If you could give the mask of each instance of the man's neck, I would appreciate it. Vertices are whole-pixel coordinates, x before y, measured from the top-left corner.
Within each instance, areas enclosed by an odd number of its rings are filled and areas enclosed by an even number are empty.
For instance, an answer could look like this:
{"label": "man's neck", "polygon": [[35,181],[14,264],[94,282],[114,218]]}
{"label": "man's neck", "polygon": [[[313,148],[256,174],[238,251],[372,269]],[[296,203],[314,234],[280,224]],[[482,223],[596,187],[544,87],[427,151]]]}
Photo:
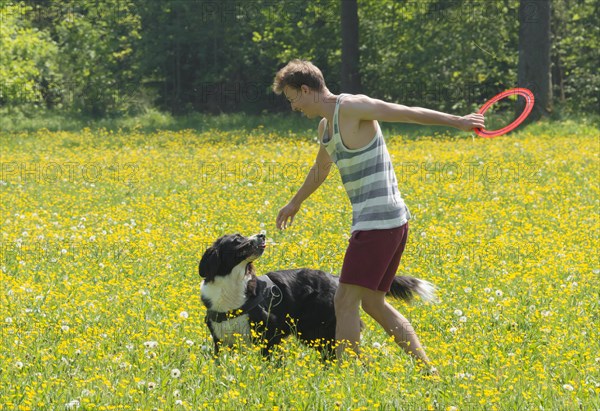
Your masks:
{"label": "man's neck", "polygon": [[332,93],[326,89],[323,93],[323,95],[318,104],[317,111],[320,117],[328,118],[326,119],[331,122],[334,114],[336,101],[338,96]]}

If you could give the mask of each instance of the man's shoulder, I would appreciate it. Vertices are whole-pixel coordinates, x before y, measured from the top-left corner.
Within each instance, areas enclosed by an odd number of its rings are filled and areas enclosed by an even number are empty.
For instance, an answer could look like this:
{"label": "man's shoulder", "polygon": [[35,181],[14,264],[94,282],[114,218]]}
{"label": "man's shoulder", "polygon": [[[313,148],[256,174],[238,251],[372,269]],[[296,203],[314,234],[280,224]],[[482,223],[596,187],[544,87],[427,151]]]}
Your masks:
{"label": "man's shoulder", "polygon": [[340,102],[340,105],[346,104],[361,103],[367,102],[372,100],[372,98],[364,94],[343,94],[343,97]]}
{"label": "man's shoulder", "polygon": [[361,120],[365,107],[369,107],[373,100],[373,99],[366,95],[362,94],[347,94],[340,102],[340,117],[349,120]]}
{"label": "man's shoulder", "polygon": [[374,99],[366,95],[362,94],[346,94],[340,102],[340,108],[342,108],[347,112],[356,112],[354,111],[360,112],[365,106],[369,106],[371,104],[376,101]]}

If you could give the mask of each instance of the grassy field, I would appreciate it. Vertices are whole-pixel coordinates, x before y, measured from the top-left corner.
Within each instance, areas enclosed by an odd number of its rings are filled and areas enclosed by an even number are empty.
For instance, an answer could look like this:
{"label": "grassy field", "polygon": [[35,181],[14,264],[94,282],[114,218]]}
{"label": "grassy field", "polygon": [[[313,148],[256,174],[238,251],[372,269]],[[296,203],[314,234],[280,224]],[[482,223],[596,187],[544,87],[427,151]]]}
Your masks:
{"label": "grassy field", "polygon": [[600,381],[599,142],[599,128],[572,123],[547,123],[489,141],[460,133],[453,137],[387,134],[401,192],[414,216],[400,272],[432,281],[439,287],[439,305],[394,303],[412,323],[442,377],[425,377],[369,318],[361,343],[368,361],[323,365],[314,352],[291,339],[283,345],[281,361],[264,362],[255,348],[245,347],[223,353],[219,364],[212,359],[212,345],[203,318],[197,263],[205,248],[221,234],[237,232],[249,235],[265,230],[270,247],[257,265],[259,272],[305,265],[338,273],[349,234],[350,206],[336,171],[304,205],[292,228],[282,233],[274,228],[275,215],[301,184],[318,148],[312,133],[276,130],[257,124],[246,131],[220,129],[147,132],[143,130],[19,131],[0,133],[1,160],[0,365],[0,410],[130,410],[278,410],[600,410]]}

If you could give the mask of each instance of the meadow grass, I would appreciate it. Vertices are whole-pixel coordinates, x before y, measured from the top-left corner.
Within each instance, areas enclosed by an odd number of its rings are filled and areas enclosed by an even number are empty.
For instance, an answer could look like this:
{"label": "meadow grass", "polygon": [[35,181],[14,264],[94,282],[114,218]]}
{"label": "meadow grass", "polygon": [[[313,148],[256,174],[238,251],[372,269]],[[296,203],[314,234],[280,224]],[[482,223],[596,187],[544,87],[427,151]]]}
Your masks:
{"label": "meadow grass", "polygon": [[254,346],[224,351],[217,363],[212,357],[212,342],[204,323],[197,263],[204,250],[220,235],[237,231],[246,235],[266,231],[269,249],[257,263],[258,272],[304,266],[339,272],[350,229],[350,206],[336,171],[304,205],[291,229],[280,233],[274,228],[276,214],[300,185],[318,150],[313,131],[284,127],[273,131],[265,121],[243,127],[148,131],[136,127],[123,131],[99,128],[76,131],[25,130],[1,133],[2,163],[0,181],[2,225],[0,275],[0,410],[92,409],[271,410],[595,410],[600,408],[599,261],[599,129],[592,124],[541,123],[497,139],[472,138],[469,134],[395,133],[393,128],[386,129],[400,190],[412,213],[409,241],[399,271],[437,284],[441,302],[437,305],[392,303],[410,320],[442,377],[426,377],[368,316],[362,342],[365,360],[323,365],[314,351],[290,339],[281,346],[277,361],[265,362]]}

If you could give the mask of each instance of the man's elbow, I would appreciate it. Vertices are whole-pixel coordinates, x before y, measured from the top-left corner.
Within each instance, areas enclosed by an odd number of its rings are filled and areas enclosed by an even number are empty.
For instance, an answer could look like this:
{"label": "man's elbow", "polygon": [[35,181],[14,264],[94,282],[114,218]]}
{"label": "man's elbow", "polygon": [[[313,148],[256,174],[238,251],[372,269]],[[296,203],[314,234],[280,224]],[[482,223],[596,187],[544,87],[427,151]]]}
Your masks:
{"label": "man's elbow", "polygon": [[321,182],[325,180],[329,174],[331,169],[332,163],[315,163],[312,168],[312,172],[316,181],[320,181]]}

